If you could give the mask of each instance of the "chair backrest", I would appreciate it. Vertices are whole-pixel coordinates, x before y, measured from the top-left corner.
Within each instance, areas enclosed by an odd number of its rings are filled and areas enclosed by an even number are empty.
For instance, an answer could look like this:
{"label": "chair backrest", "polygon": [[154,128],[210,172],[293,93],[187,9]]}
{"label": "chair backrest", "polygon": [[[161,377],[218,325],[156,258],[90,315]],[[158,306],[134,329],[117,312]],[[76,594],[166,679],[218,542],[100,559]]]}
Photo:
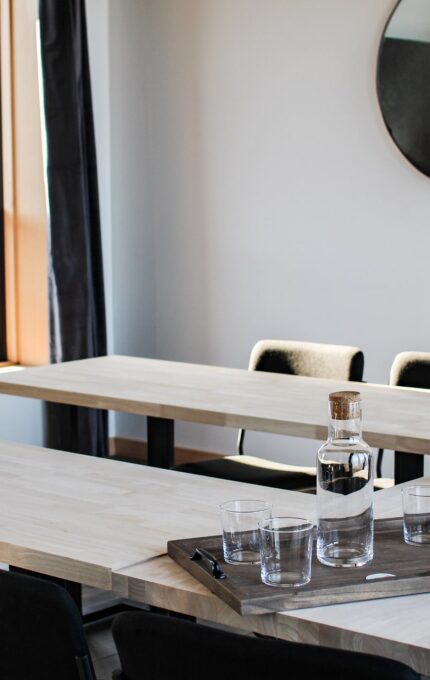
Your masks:
{"label": "chair backrest", "polygon": [[249,365],[249,370],[254,370],[312,377],[341,380],[361,381],[363,376],[364,360],[363,352],[358,347],[307,342],[279,340],[261,340],[252,348]]}
{"label": "chair backrest", "polygon": [[418,352],[408,351],[397,354],[392,365],[390,375],[390,385],[419,388],[424,389],[430,389],[430,353],[426,352]]}
{"label": "chair backrest", "polygon": [[223,678],[234,678],[238,680],[253,678],[286,678],[290,680],[347,678],[351,680],[418,680],[419,676],[401,663],[379,657],[259,637],[247,636],[206,626],[172,616],[164,616],[142,611],[120,614],[113,623],[113,635],[121,663],[123,680],[157,680],[171,678],[177,680],[219,680]]}
{"label": "chair backrest", "polygon": [[[248,369],[253,370],[321,378],[362,382],[364,362],[364,354],[358,347],[307,342],[280,340],[261,340],[252,348]],[[243,453],[244,430],[239,430],[238,443],[238,452]]]}
{"label": "chair backrest", "polygon": [[[405,351],[398,354],[395,358],[392,365],[390,375],[390,385],[426,389],[430,389],[430,352]],[[417,454],[408,454],[397,450],[395,454],[394,475],[396,484],[400,483],[421,477],[424,473],[424,456]]]}
{"label": "chair backrest", "polygon": [[0,570],[0,677],[9,680],[76,680],[96,680],[79,611],[69,594],[61,586],[38,578]]}

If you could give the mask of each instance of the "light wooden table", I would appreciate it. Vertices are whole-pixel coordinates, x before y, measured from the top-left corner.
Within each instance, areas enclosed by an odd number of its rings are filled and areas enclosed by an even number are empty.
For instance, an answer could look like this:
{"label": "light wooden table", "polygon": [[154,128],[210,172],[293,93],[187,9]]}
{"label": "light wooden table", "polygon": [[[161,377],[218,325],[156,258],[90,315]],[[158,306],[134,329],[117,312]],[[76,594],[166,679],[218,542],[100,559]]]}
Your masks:
{"label": "light wooden table", "polygon": [[[43,449],[34,446],[3,443],[0,447],[0,560],[16,566],[110,590],[139,602],[144,602],[246,630],[254,630],[284,638],[365,651],[402,660],[422,673],[430,674],[430,594],[395,598],[242,618],[175,564],[165,553],[167,540],[219,533],[218,504],[228,499],[257,497],[273,501],[275,513],[314,517],[315,496],[200,477],[193,475]],[[377,517],[401,515],[400,488],[396,487],[375,493],[375,513]]]}
{"label": "light wooden table", "polygon": [[178,472],[19,444],[0,443],[0,561],[13,565],[104,589],[112,589],[112,572],[166,553],[167,541],[174,538],[219,533],[218,505],[226,500],[241,497],[266,499],[275,504],[279,512],[308,514],[313,512],[314,499],[310,495],[213,479],[203,478]]}
{"label": "light wooden table", "polygon": [[430,454],[430,391],[423,390],[283,375],[253,371],[113,355],[109,356],[27,369],[0,375],[0,393],[30,397],[68,404],[127,412],[148,416],[148,452],[150,464],[169,468],[173,462],[173,423],[174,419],[237,428],[243,428],[324,440],[327,432],[327,401],[329,392],[345,389],[357,389],[363,395],[364,437],[371,446],[422,454]]}

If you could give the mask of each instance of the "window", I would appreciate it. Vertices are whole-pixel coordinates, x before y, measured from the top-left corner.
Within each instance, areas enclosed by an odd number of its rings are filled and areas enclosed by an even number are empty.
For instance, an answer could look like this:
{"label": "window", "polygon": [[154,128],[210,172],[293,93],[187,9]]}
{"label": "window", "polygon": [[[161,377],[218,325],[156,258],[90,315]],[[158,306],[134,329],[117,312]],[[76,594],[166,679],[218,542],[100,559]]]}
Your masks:
{"label": "window", "polygon": [[[5,273],[4,225],[3,194],[3,173],[2,150],[2,133],[1,116],[0,118],[0,363],[8,360],[7,359],[6,330],[5,286]],[[2,97],[1,90],[1,77],[0,80],[0,111],[1,109],[1,101]],[[0,64],[1,62],[1,52],[0,54]]]}
{"label": "window", "polygon": [[48,341],[47,244],[47,215],[45,198],[39,96],[36,28],[38,9],[38,0],[0,0],[1,87],[2,91],[2,159],[4,254],[5,318],[6,333],[2,335],[6,340],[5,357],[10,361],[29,365],[47,363],[49,354]]}

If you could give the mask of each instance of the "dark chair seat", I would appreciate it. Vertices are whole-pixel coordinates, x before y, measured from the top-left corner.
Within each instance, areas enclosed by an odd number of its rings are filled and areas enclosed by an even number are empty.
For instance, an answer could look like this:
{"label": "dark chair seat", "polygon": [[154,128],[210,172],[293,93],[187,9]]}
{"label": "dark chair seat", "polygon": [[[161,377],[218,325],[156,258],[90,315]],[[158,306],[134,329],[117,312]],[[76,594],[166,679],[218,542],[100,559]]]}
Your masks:
{"label": "dark chair seat", "polygon": [[[265,459],[244,455],[233,455],[214,460],[206,460],[178,465],[175,469],[184,472],[234,481],[314,494],[316,493],[316,477],[315,468],[281,464],[274,463]],[[394,479],[388,478],[375,478],[374,483],[375,490],[380,490],[394,486]]]}
{"label": "dark chair seat", "polygon": [[315,468],[301,468],[297,466],[276,463],[252,456],[242,455],[235,455],[213,460],[207,460],[179,465],[174,469],[186,472],[252,484],[259,484],[265,486],[307,492],[315,492],[316,477]]}

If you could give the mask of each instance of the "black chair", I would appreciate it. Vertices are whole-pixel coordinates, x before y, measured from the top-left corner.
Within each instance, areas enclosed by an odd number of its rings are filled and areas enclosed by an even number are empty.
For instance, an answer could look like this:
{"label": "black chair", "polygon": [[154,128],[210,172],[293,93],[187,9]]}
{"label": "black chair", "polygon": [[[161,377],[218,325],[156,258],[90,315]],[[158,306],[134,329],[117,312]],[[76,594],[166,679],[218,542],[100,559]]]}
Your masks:
{"label": "black chair", "polygon": [[[362,351],[355,347],[294,341],[262,340],[257,343],[252,350],[248,370],[253,370],[294,375],[361,382],[363,377],[364,357]],[[245,430],[240,429],[238,439],[238,455],[177,465],[173,469],[185,472],[224,479],[299,491],[314,492],[316,483],[316,467],[306,467],[277,463],[261,458],[243,454]]]}
{"label": "black chair", "polygon": [[241,680],[272,678],[284,678],[288,680],[305,680],[312,678],[323,680],[417,680],[420,676],[402,663],[381,657],[261,637],[247,636],[210,627],[185,620],[142,611],[120,614],[113,621],[113,634],[121,664],[121,671],[113,673],[116,680],[218,680],[225,677]]}
{"label": "black chair", "polygon": [[[430,389],[430,353],[425,352],[407,351],[398,354],[395,358],[392,365],[390,375],[390,385],[426,389]],[[408,481],[423,476],[424,472],[424,456],[420,454],[403,453],[399,451],[395,451],[394,464],[394,478],[396,484]]]}
{"label": "black chair", "polygon": [[95,680],[95,675],[79,612],[70,595],[59,585],[38,578],[0,570],[0,679],[8,680]]}

